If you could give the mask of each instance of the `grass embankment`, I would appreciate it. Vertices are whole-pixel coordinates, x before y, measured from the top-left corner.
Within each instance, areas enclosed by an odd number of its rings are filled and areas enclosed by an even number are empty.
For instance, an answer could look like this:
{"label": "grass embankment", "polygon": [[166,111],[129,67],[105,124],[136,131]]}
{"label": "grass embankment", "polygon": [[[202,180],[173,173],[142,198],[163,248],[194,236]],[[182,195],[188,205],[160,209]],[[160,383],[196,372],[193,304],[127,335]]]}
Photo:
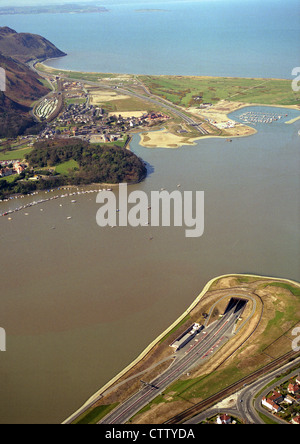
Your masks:
{"label": "grass embankment", "polygon": [[73,423],[74,424],[78,424],[82,425],[89,424],[96,424],[100,421],[102,417],[106,416],[112,410],[117,406],[117,403],[112,405],[106,406],[102,405],[95,408],[91,408],[86,412],[82,415],[77,418]]}

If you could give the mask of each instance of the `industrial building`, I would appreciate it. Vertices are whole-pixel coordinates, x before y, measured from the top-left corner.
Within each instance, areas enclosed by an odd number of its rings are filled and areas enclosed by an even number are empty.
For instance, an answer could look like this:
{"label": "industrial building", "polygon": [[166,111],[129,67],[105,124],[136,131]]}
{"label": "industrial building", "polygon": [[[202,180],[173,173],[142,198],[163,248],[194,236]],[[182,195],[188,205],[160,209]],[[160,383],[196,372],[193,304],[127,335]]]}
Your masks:
{"label": "industrial building", "polygon": [[195,323],[190,327],[170,345],[173,348],[177,351],[187,344],[190,340],[194,338],[196,334],[204,328],[203,326],[198,323]]}

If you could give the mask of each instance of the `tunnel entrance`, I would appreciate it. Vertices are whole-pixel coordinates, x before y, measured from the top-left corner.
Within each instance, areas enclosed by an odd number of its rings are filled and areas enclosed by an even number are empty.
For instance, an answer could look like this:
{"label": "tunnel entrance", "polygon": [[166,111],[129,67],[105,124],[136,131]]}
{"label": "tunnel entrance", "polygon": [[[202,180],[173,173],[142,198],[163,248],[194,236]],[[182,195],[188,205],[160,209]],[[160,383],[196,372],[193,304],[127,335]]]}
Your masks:
{"label": "tunnel entrance", "polygon": [[242,313],[245,308],[248,301],[245,299],[232,297],[229,302],[224,312],[224,315],[230,311],[231,309],[235,313],[239,311]]}

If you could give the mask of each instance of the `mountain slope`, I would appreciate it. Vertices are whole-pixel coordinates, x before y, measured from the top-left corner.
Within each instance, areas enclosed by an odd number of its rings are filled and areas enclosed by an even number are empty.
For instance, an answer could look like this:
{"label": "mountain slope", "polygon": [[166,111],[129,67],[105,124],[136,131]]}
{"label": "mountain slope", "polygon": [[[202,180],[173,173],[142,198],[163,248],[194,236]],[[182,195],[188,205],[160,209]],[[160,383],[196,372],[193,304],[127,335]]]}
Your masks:
{"label": "mountain slope", "polygon": [[44,83],[42,78],[35,72],[28,67],[25,63],[33,60],[42,59],[53,57],[60,57],[66,55],[59,50],[51,43],[39,35],[19,33],[7,27],[0,27],[0,67],[5,70],[6,80],[6,88],[4,92],[0,92],[0,138],[14,138],[27,132],[36,133],[41,125],[36,122],[30,113],[33,103],[34,102],[47,94],[51,90]]}
{"label": "mountain slope", "polygon": [[0,92],[0,138],[14,138],[23,133],[29,128],[35,127],[36,123],[29,113],[30,109],[23,106],[12,100],[8,97],[2,92]]}
{"label": "mountain slope", "polygon": [[23,63],[27,63],[33,60],[42,60],[48,58],[53,58],[65,56],[66,54],[58,49],[56,46],[43,37],[35,34],[25,33],[19,33],[8,27],[0,27],[0,51],[3,55],[8,56]]}
{"label": "mountain slope", "polygon": [[6,86],[5,95],[12,100],[17,102],[22,105],[30,107],[33,102],[45,95],[49,92],[49,88],[44,85],[40,76],[33,71],[27,66],[9,57],[0,54],[0,67],[4,69],[6,74]]}

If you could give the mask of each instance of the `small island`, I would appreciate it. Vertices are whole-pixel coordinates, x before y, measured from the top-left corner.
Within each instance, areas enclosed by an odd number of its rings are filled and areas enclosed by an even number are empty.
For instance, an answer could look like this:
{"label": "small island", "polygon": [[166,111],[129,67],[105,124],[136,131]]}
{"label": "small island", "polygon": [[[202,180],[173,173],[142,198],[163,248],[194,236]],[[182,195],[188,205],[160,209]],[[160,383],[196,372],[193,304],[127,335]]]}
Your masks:
{"label": "small island", "polygon": [[140,13],[145,13],[162,12],[170,12],[169,10],[161,9],[154,9],[146,8],[144,9],[139,9],[135,10],[135,12]]}

